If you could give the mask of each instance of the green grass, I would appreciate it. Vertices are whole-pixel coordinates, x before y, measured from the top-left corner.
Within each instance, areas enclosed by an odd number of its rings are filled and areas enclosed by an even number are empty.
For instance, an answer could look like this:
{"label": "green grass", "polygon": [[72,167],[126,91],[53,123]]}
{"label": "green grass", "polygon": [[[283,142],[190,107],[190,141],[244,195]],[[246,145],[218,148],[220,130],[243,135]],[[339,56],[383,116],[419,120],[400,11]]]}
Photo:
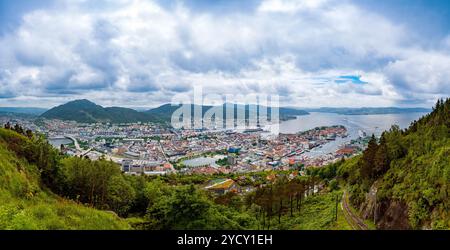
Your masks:
{"label": "green grass", "polygon": [[306,230],[350,230],[352,229],[345,219],[342,211],[340,205],[338,205],[338,218],[335,222],[335,200],[336,194],[339,198],[343,196],[341,191],[335,191],[335,192],[317,195],[308,197],[302,204],[300,212],[295,212],[293,216],[290,216],[289,211],[284,215],[282,216],[280,225],[278,222],[278,217],[274,216],[271,221],[271,229],[283,229]]}
{"label": "green grass", "polygon": [[0,129],[0,230],[31,229],[29,230],[42,229],[103,229],[107,230],[112,229],[131,229],[128,222],[111,212],[97,210],[59,197],[42,187],[40,180],[40,175],[36,166],[29,164],[26,160],[20,159],[12,152],[6,149],[5,140],[9,140],[14,139],[26,141],[26,139],[10,131]]}
{"label": "green grass", "polygon": [[369,230],[376,230],[376,226],[373,222],[372,220],[364,220],[364,223],[368,226]]}
{"label": "green grass", "polygon": [[1,203],[0,208],[0,229],[5,230],[62,230],[95,230],[100,229],[104,230],[125,229],[131,229],[126,221],[120,218],[115,214],[97,210],[66,200],[50,196],[44,193],[40,193],[36,196],[30,199],[20,199],[14,198],[4,193],[0,196]]}
{"label": "green grass", "polygon": [[338,207],[338,218],[334,225],[329,229],[334,230],[353,230],[352,226],[348,223],[344,216],[344,212],[342,209],[341,204],[339,204]]}
{"label": "green grass", "polygon": [[[375,230],[377,229],[375,224],[374,224],[372,220],[368,219],[364,219],[360,217],[368,227],[369,230]],[[360,216],[359,212],[353,207],[348,199],[348,194],[345,198],[347,199],[347,203],[349,208],[352,212],[354,214],[358,216]]]}

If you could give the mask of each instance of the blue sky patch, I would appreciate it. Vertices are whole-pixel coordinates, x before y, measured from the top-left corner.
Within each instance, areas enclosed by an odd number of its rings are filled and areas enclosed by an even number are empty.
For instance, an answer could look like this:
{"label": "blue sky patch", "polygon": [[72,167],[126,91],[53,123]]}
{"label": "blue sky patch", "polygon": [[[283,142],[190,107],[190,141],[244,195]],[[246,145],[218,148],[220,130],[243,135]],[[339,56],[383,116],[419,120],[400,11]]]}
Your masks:
{"label": "blue sky patch", "polygon": [[361,76],[351,75],[342,75],[344,76],[340,76],[336,79],[335,80],[336,83],[347,83],[349,82],[355,84],[367,84],[368,82],[363,81],[359,78],[361,78]]}

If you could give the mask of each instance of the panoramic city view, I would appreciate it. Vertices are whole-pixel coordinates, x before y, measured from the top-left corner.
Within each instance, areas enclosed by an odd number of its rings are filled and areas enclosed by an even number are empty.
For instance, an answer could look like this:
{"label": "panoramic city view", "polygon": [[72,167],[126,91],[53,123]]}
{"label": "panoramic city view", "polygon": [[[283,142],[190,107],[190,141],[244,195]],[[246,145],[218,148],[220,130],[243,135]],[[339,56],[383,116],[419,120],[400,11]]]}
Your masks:
{"label": "panoramic city view", "polygon": [[[449,230],[450,225],[450,6],[446,1],[292,0],[207,1],[201,0],[105,0],[99,1],[46,0],[42,1],[0,1],[0,230],[9,230],[259,230],[264,233],[278,230]],[[277,235],[250,235],[226,236],[222,244],[275,245]],[[193,237],[186,231],[173,244],[209,247],[220,244],[220,240],[203,236]]]}

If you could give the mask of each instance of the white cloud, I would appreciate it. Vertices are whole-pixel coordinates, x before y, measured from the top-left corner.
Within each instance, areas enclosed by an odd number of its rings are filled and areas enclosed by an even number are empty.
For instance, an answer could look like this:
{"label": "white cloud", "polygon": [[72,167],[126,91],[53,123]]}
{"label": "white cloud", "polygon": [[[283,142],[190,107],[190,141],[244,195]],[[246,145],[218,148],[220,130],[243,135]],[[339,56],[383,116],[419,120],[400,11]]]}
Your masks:
{"label": "white cloud", "polygon": [[290,13],[299,11],[304,10],[316,9],[323,6],[329,0],[290,0],[292,1],[286,0],[264,0],[260,6],[259,5],[258,11],[265,12],[285,12]]}
{"label": "white cloud", "polygon": [[[152,106],[169,101],[175,92],[188,92],[193,85],[202,85],[208,93],[280,93],[283,104],[305,106],[349,106],[360,105],[354,99],[364,99],[364,105],[382,106],[395,105],[411,98],[431,101],[438,96],[449,95],[449,80],[450,57],[448,48],[431,50],[421,48],[412,31],[398,25],[379,15],[366,11],[346,2],[331,0],[314,1],[310,0],[296,1],[270,0],[262,2],[253,12],[216,15],[206,12],[195,12],[181,2],[172,9],[162,7],[155,2],[140,0],[114,1],[110,7],[103,10],[85,8],[86,1],[67,1],[51,9],[34,11],[25,15],[21,24],[15,31],[0,37],[0,104],[17,101],[31,104],[36,97],[45,99],[44,103],[58,103],[69,98],[90,98],[103,104],[142,106]],[[342,75],[361,75],[366,84],[338,84],[333,80]],[[441,43],[448,44],[448,38]]]}
{"label": "white cloud", "polygon": [[416,51],[408,57],[388,64],[385,71],[389,78],[396,82],[396,86],[397,86],[405,90],[420,94],[421,93],[429,93],[443,96],[450,93],[450,55],[441,53],[431,52]]}

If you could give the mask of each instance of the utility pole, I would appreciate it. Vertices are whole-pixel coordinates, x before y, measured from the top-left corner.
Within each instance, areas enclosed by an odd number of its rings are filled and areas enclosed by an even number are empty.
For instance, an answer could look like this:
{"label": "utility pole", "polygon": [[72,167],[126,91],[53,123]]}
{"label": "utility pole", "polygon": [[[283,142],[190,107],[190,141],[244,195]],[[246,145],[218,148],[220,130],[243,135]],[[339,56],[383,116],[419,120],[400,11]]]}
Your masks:
{"label": "utility pole", "polygon": [[335,213],[335,221],[337,221],[338,215],[338,205],[339,197],[338,199],[339,195],[337,194],[336,195]]}
{"label": "utility pole", "polygon": [[375,190],[375,198],[374,213],[374,225],[376,225],[376,219],[377,205],[377,190]]}

